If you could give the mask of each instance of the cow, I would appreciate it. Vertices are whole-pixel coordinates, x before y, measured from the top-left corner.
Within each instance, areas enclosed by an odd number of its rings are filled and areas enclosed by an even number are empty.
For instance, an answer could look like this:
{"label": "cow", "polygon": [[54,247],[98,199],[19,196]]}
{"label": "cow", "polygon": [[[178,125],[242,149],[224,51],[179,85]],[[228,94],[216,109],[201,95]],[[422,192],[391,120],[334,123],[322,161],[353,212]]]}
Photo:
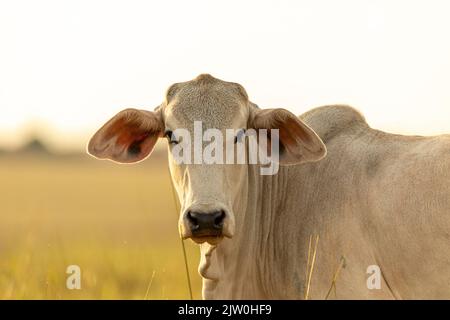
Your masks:
{"label": "cow", "polygon": [[[208,74],[202,74],[190,81],[175,83],[167,90],[164,101],[153,111],[130,109],[122,110],[95,133],[88,144],[88,153],[95,157],[123,163],[133,163],[145,159],[152,151],[158,139],[165,137],[169,140],[168,155],[171,177],[181,204],[179,223],[180,236],[184,239],[190,238],[200,245],[201,258],[198,270],[203,282],[202,296],[206,299],[409,299],[450,298],[450,135],[429,137],[396,135],[371,128],[360,112],[347,105],[332,105],[315,108],[298,117],[283,108],[262,109],[250,101],[244,88],[237,83],[222,81]],[[195,121],[201,121],[204,128],[247,130],[278,129],[280,170],[274,175],[261,175],[260,164],[223,164],[181,163],[175,159],[172,150],[179,142],[174,134],[176,129],[183,128],[192,133]]]}

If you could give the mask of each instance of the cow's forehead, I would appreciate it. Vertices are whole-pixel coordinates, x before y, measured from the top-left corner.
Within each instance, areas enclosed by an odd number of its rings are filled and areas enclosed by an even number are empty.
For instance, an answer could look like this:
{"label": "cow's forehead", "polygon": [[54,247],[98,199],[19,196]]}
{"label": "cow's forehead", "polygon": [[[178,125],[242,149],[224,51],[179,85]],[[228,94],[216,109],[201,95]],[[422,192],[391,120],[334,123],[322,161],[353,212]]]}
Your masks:
{"label": "cow's forehead", "polygon": [[169,88],[166,99],[166,112],[167,118],[177,123],[177,126],[183,125],[190,128],[194,121],[201,121],[208,127],[222,128],[231,127],[237,123],[245,121],[246,109],[248,99],[244,89],[239,85],[235,83],[227,82],[217,79],[209,75],[201,75],[193,80],[186,82],[175,84]]}

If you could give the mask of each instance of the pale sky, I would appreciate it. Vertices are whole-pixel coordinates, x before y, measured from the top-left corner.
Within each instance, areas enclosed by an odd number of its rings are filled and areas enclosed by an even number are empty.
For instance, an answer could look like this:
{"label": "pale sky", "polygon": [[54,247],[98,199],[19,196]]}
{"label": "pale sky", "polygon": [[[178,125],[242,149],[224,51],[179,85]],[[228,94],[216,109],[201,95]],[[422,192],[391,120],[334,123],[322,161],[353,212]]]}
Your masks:
{"label": "pale sky", "polygon": [[450,133],[450,1],[426,0],[422,1],[378,0],[245,1],[241,0],[123,1],[0,0],[0,146],[17,146],[32,131],[49,139],[51,143],[65,149],[83,148],[89,136],[110,117],[125,107],[152,109],[162,101],[165,89],[172,83],[191,79],[201,73],[209,73],[224,80],[238,82],[246,88],[252,101],[263,107],[284,107],[298,114],[316,106],[339,103],[351,104],[363,112],[371,126],[392,132],[425,134]]}

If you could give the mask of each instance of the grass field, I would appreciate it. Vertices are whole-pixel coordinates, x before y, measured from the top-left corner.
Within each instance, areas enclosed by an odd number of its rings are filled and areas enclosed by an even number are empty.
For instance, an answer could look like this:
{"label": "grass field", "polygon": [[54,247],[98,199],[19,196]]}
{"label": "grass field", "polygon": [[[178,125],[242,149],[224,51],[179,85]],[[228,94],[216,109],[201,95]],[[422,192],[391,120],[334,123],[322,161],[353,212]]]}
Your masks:
{"label": "grass field", "polygon": [[[0,299],[188,299],[189,295],[183,258],[177,227],[177,221],[167,168],[165,156],[159,155],[137,165],[121,165],[93,159],[87,156],[69,157],[34,156],[4,156],[0,158]],[[190,241],[186,241],[190,271],[195,299],[201,298],[201,282],[197,272],[199,258],[198,247]],[[78,265],[81,269],[81,290],[66,289],[66,268],[70,265]]]}

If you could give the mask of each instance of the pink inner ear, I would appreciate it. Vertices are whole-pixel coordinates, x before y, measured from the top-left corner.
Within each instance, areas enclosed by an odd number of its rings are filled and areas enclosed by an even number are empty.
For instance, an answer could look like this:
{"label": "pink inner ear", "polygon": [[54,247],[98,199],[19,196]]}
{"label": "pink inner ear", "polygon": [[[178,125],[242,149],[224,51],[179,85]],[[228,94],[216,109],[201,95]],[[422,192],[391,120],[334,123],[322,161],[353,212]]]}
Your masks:
{"label": "pink inner ear", "polygon": [[128,160],[136,161],[136,159],[142,159],[148,155],[152,149],[158,137],[158,132],[152,132],[143,128],[141,123],[137,121],[127,121],[124,119],[120,119],[114,123],[108,131],[108,137],[112,138],[116,135],[116,143],[119,147],[119,149],[126,153],[128,157],[132,158]]}
{"label": "pink inner ear", "polygon": [[135,158],[143,158],[147,156],[151,151],[158,138],[158,132],[154,132],[148,131],[141,133],[135,131],[129,134],[125,134],[123,141],[125,143],[124,148],[128,155]]}
{"label": "pink inner ear", "polygon": [[111,119],[101,128],[97,131],[91,139],[88,146],[88,152],[94,156],[103,159],[108,159],[123,163],[130,163],[139,161],[147,157],[152,150],[157,140],[162,134],[164,127],[157,114],[148,111],[132,109],[125,109]]}
{"label": "pink inner ear", "polygon": [[[294,115],[288,111],[283,109],[267,109],[258,112],[253,120],[251,124],[256,129],[262,128],[279,130],[279,143],[280,161],[286,164],[293,163],[300,163],[306,161],[313,161],[320,158],[324,153],[325,149],[320,139],[316,137],[316,133]],[[271,152],[271,142],[269,138],[268,148]]]}
{"label": "pink inner ear", "polygon": [[282,128],[280,128],[280,139],[287,148],[290,146],[295,146],[300,143],[308,149],[314,149],[314,141],[312,136],[308,129],[294,119],[288,118],[284,123]]}
{"label": "pink inner ear", "polygon": [[148,137],[151,132],[145,131],[141,128],[141,124],[136,121],[127,121],[124,119],[118,119],[109,129],[107,132],[106,139],[110,139],[117,135],[116,142],[119,146],[123,148],[127,148],[131,145],[135,143],[140,143]]}
{"label": "pink inner ear", "polygon": [[[279,147],[280,157],[283,157],[284,151],[288,151],[290,155],[296,157],[300,156],[303,152],[303,148],[310,150],[314,149],[314,142],[313,138],[307,128],[304,127],[300,122],[295,119],[290,117],[287,117],[283,119],[276,119],[270,126],[275,129],[279,129]],[[270,152],[270,149],[267,151]]]}
{"label": "pink inner ear", "polygon": [[148,136],[149,138],[150,132],[146,132],[144,133],[139,136],[135,138],[135,142],[141,142],[147,138]]}
{"label": "pink inner ear", "polygon": [[151,134],[150,132],[146,132],[133,138],[133,141],[129,144],[129,148],[133,145],[141,145]]}

